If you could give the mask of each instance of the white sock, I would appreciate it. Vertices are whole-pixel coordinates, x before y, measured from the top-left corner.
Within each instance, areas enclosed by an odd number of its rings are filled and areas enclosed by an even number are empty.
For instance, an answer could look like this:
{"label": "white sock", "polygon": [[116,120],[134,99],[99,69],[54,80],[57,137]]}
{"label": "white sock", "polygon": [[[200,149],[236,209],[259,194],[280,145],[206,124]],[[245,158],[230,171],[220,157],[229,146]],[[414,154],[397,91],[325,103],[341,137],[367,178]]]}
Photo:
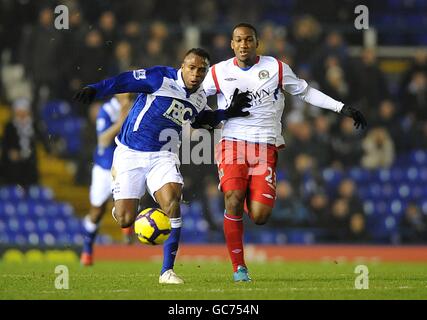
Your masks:
{"label": "white sock", "polygon": [[170,218],[171,223],[171,227],[174,228],[180,228],[182,225],[182,218],[180,217],[176,218]]}
{"label": "white sock", "polygon": [[94,223],[90,220],[89,216],[86,216],[83,221],[83,225],[85,229],[88,233],[92,233],[96,232],[99,226],[99,225]]}

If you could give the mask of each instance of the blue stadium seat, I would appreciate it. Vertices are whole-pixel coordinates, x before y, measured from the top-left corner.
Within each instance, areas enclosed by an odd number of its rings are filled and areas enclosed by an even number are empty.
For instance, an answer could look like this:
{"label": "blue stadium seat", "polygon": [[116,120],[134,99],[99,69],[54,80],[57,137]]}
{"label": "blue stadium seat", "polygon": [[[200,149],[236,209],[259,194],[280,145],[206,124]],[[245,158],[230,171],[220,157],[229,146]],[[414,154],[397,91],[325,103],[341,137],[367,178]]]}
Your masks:
{"label": "blue stadium seat", "polygon": [[36,222],[34,220],[27,218],[25,218],[21,220],[21,224],[23,225],[23,229],[28,233],[32,232],[36,232],[38,230],[38,226]]}
{"label": "blue stadium seat", "polygon": [[28,191],[29,198],[33,200],[44,201],[52,201],[54,197],[53,191],[50,188],[42,186],[36,185],[35,186],[31,186]]}
{"label": "blue stadium seat", "polygon": [[54,230],[58,233],[65,232],[67,228],[67,226],[64,220],[58,218],[54,220],[53,225]]}
{"label": "blue stadium seat", "polygon": [[363,203],[363,205],[364,211],[367,216],[374,214],[375,210],[375,206],[374,201],[369,200],[365,200]]}
{"label": "blue stadium seat", "polygon": [[83,230],[82,222],[74,217],[70,217],[66,219],[65,220],[66,226],[68,231],[71,232],[75,232],[73,233],[80,232],[80,234]]}
{"label": "blue stadium seat", "polygon": [[59,216],[66,217],[70,217],[74,215],[74,210],[72,206],[70,204],[66,203],[59,203],[57,204],[58,212]]}
{"label": "blue stadium seat", "polygon": [[409,199],[411,194],[411,189],[408,184],[401,184],[398,189],[399,197],[402,199]]}
{"label": "blue stadium seat", "polygon": [[425,199],[421,202],[420,203],[421,209],[423,213],[423,214],[427,216],[427,199]]}
{"label": "blue stadium seat", "polygon": [[403,214],[406,207],[406,203],[400,200],[396,200],[398,199],[394,200],[390,203],[390,207],[389,210],[391,213],[392,214],[396,216],[400,216]]}
{"label": "blue stadium seat", "polygon": [[53,223],[51,224],[49,224],[49,220],[45,218],[39,218],[35,221],[37,221],[37,230],[40,232],[51,232],[53,229]]}
{"label": "blue stadium seat", "polygon": [[357,183],[364,181],[369,181],[371,177],[371,173],[369,170],[363,169],[359,167],[355,167],[349,170],[349,177]]}
{"label": "blue stadium seat", "polygon": [[11,235],[10,240],[11,238],[11,243],[14,244],[21,246],[24,245],[29,244],[28,241],[27,237],[24,233],[20,232],[11,232],[10,235]]}
{"label": "blue stadium seat", "polygon": [[27,238],[27,243],[30,245],[36,246],[40,245],[41,241],[41,237],[40,237],[39,233],[33,232],[29,232],[31,233],[27,233],[26,240]]}
{"label": "blue stadium seat", "polygon": [[381,201],[376,201],[374,204],[374,214],[381,215],[386,215],[388,212],[389,208],[386,201],[383,201],[379,200]]}
{"label": "blue stadium seat", "polygon": [[11,243],[11,239],[8,233],[0,231],[0,244],[6,245]]}
{"label": "blue stadium seat", "polygon": [[25,191],[22,187],[13,185],[14,186],[5,186],[0,188],[0,200],[5,201],[16,201],[21,200],[25,198]]}
{"label": "blue stadium seat", "polygon": [[414,150],[416,151],[411,151],[409,157],[412,164],[417,165],[427,165],[427,151],[421,150]]}
{"label": "blue stadium seat", "polygon": [[39,232],[39,237],[41,240],[42,245],[47,246],[53,246],[57,244],[57,240],[54,234],[47,232],[41,232],[40,234]]}

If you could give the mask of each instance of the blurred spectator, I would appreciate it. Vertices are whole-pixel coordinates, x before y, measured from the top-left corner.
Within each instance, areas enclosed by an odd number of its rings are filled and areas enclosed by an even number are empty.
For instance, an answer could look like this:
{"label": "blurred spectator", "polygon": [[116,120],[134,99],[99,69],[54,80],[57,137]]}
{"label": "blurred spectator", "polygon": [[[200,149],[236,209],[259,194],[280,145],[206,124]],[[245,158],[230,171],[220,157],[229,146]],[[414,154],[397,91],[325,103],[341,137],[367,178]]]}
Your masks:
{"label": "blurred spectator", "polygon": [[363,50],[361,57],[361,61],[357,68],[359,75],[359,81],[358,90],[366,100],[365,102],[366,108],[363,108],[365,114],[368,119],[375,119],[376,109],[381,101],[389,97],[387,84],[384,75],[379,68],[375,50],[370,48],[367,48]]}
{"label": "blurred spectator", "polygon": [[423,73],[427,76],[427,49],[420,49],[416,51],[414,59],[411,65],[408,69],[402,76],[401,80],[400,91],[401,95],[403,95],[407,88],[409,83],[413,77],[414,74],[419,72]]}
{"label": "blurred spectator", "polygon": [[391,166],[394,160],[395,154],[394,148],[394,144],[387,130],[381,127],[377,127],[370,130],[367,135],[362,142],[362,146],[364,150],[364,154],[362,158],[361,163],[364,168],[371,169],[386,168]]}
{"label": "blurred spectator", "polygon": [[331,215],[328,223],[330,230],[331,240],[335,241],[354,242],[363,242],[368,240],[366,228],[366,223],[362,205],[360,200],[355,191],[355,185],[353,181],[345,178],[340,184],[338,188],[338,198],[332,202]]}
{"label": "blurred spectator", "polygon": [[73,9],[70,9],[70,28],[67,30],[61,30],[61,33],[64,39],[63,44],[63,49],[64,53],[67,57],[61,65],[61,85],[62,83],[61,91],[62,97],[63,97],[70,101],[73,95],[80,87],[82,85],[78,79],[78,68],[77,62],[81,53],[81,51],[84,45],[84,41],[88,28],[87,24],[83,17],[83,13],[77,8]]}
{"label": "blurred spectator", "polygon": [[213,64],[223,60],[225,60],[231,56],[230,40],[228,36],[222,33],[221,33],[219,34],[214,35],[212,42],[212,48],[210,49],[211,61],[212,59],[211,64]]}
{"label": "blurred spectator", "polygon": [[99,20],[98,27],[100,32],[101,32],[104,43],[103,45],[106,49],[110,55],[113,51],[116,45],[119,38],[117,25],[116,24],[116,19],[115,14],[111,11],[106,11],[101,14]]}
{"label": "blurred spectator", "polygon": [[427,150],[427,121],[422,122],[418,123],[417,128],[415,135],[416,138],[413,139],[414,143],[414,149],[422,149]]}
{"label": "blurred spectator", "polygon": [[302,200],[296,196],[290,183],[284,180],[282,180],[277,183],[276,192],[276,200],[271,217],[268,223],[269,226],[278,228],[289,227],[307,227],[313,225],[314,218]]}
{"label": "blurred spectator", "polygon": [[132,66],[134,66],[134,62],[132,52],[132,48],[128,41],[121,41],[119,42],[118,42],[114,50],[114,58],[115,58],[112,64],[110,74],[116,74],[124,72],[132,69]]}
{"label": "blurred spectator", "polygon": [[36,148],[36,143],[41,140],[39,135],[35,128],[31,112],[29,100],[21,98],[14,101],[12,109],[13,109],[12,119],[6,124],[2,142],[1,153],[1,176],[3,179],[2,183],[11,185],[18,184],[24,187],[37,184],[39,179],[38,166]]}
{"label": "blurred spectator", "polygon": [[417,243],[427,241],[427,217],[421,211],[418,205],[414,203],[410,203],[405,210],[405,214],[401,222],[402,241],[404,242]]}
{"label": "blurred spectator", "polygon": [[82,144],[82,148],[78,154],[78,158],[75,160],[77,168],[75,179],[75,183],[81,185],[89,185],[90,183],[92,169],[93,163],[93,151],[97,144],[96,124],[96,120],[99,110],[102,105],[102,102],[93,102],[89,107],[85,106],[88,110],[88,115],[86,119],[84,127],[80,133],[81,139],[84,143]]}
{"label": "blurred spectator", "polygon": [[140,66],[142,61],[139,61],[139,56],[144,48],[144,36],[142,30],[141,24],[137,21],[128,21],[123,27],[123,37],[122,35],[123,40],[128,42],[131,48],[132,54],[132,59],[136,66]]}
{"label": "blurred spectator", "polygon": [[295,47],[296,52],[295,55],[295,64],[298,68],[299,65],[309,63],[312,57],[314,52],[318,49],[320,41],[321,27],[318,21],[312,16],[307,15],[299,18],[293,26],[292,41]]}
{"label": "blurred spectator", "polygon": [[25,71],[29,79],[31,79],[33,87],[33,99],[32,103],[33,107],[32,111],[37,120],[39,116],[39,108],[46,100],[57,97],[57,92],[62,61],[62,34],[54,28],[54,17],[52,8],[46,7],[39,12],[38,24],[24,29],[24,33],[21,43],[21,60],[25,68]]}
{"label": "blurred spectator", "polygon": [[405,132],[402,127],[401,120],[398,116],[395,104],[390,100],[384,100],[379,104],[379,109],[377,115],[373,118],[375,119],[372,123],[372,127],[381,127],[385,128],[390,135],[395,145],[396,154],[409,151],[417,140],[415,136],[415,129],[411,128]]}
{"label": "blurred spectator", "polygon": [[316,220],[315,224],[317,227],[327,229],[328,227],[330,211],[330,203],[329,205],[330,200],[327,194],[323,193],[315,193],[308,199],[309,207],[310,211],[314,214]]}
{"label": "blurred spectator", "polygon": [[[85,85],[99,81],[107,77],[110,64],[110,58],[103,44],[103,39],[101,34],[97,29],[93,29],[86,34],[84,45],[81,49],[74,64],[76,72],[73,86],[75,86],[79,88]],[[87,116],[87,106],[78,106],[77,111],[80,116]]]}
{"label": "blurred spectator", "polygon": [[333,56],[328,56],[325,61],[325,70],[324,81],[322,85],[324,92],[330,96],[340,101],[350,101],[351,92],[349,83],[346,78],[346,75],[342,66],[340,62],[337,57]]}
{"label": "blurred spectator", "polygon": [[332,139],[330,121],[331,121],[328,115],[324,114],[320,114],[314,118],[314,128],[313,139],[316,151],[316,160],[319,168],[327,167],[331,164],[332,160],[332,148],[331,141]]}
{"label": "blurred spectator", "polygon": [[427,74],[420,71],[416,71],[412,76],[405,90],[404,103],[407,109],[416,119],[421,120],[427,120]]}
{"label": "blurred spectator", "polygon": [[359,165],[363,150],[361,144],[361,139],[358,132],[354,128],[352,119],[348,117],[341,117],[339,124],[338,132],[334,133],[332,139],[333,158],[333,162],[334,166],[342,167],[346,168]]}

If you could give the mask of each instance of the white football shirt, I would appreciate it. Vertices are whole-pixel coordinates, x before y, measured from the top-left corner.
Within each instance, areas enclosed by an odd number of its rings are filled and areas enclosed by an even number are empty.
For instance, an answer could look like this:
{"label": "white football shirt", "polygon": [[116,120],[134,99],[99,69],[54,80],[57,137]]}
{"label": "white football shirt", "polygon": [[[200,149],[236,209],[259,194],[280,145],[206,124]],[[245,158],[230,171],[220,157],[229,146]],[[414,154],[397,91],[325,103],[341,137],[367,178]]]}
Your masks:
{"label": "white football shirt", "polygon": [[240,92],[249,91],[252,99],[249,116],[233,118],[225,121],[222,132],[222,137],[225,138],[272,144],[278,147],[284,145],[281,120],[285,101],[284,91],[298,96],[305,101],[319,107],[340,112],[343,104],[313,88],[309,87],[306,81],[297,77],[288,65],[271,56],[258,56],[255,64],[247,69],[243,69],[238,66],[236,57],[213,65],[210,69],[203,83],[204,90],[208,96],[217,94],[218,108],[225,109],[229,106],[235,89],[238,88]]}

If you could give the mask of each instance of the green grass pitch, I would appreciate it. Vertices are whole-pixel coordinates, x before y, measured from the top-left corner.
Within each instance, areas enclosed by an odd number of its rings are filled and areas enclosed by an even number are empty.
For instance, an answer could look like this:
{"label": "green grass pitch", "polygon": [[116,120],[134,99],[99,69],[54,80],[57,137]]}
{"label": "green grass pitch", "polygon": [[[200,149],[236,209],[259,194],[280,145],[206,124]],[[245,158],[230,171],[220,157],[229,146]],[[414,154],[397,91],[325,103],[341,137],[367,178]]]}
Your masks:
{"label": "green grass pitch", "polygon": [[122,300],[135,299],[150,300],[213,299],[241,300],[246,299],[254,300],[263,299],[285,300],[290,299],[427,299],[427,264],[415,263],[366,263],[369,270],[369,289],[361,290],[355,289],[355,279],[359,275],[355,273],[356,263],[319,262],[253,262],[249,264],[250,274],[253,279],[252,283],[233,283],[230,264],[226,262],[178,262],[175,267],[176,272],[186,280],[185,285],[158,285],[159,262],[121,262],[98,262],[92,267],[82,267],[76,263],[67,265],[69,272],[69,290],[59,290],[55,288],[55,278],[60,274],[55,274],[55,263],[10,263],[0,262],[0,299],[118,299]]}

